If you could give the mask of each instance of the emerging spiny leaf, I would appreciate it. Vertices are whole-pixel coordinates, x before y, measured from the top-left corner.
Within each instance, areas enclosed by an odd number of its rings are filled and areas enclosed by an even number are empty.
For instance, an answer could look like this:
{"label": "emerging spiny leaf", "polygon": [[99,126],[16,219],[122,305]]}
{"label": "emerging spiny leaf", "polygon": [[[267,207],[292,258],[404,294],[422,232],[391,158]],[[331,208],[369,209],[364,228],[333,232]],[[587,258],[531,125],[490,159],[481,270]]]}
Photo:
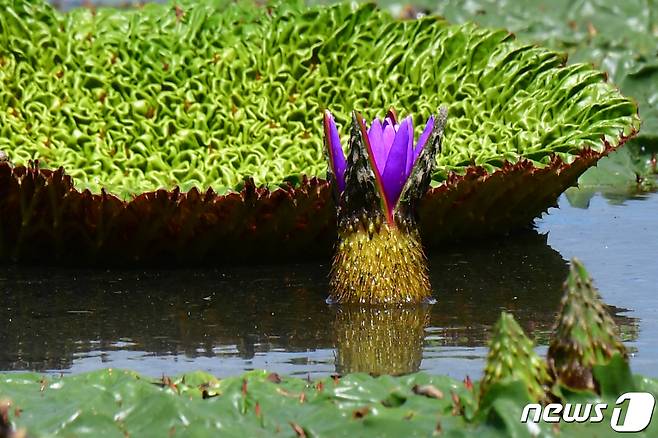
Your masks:
{"label": "emerging spiny leaf", "polygon": [[561,305],[553,338],[548,351],[548,362],[550,370],[554,377],[562,383],[573,388],[597,390],[592,373],[593,365],[606,365],[615,353],[619,353],[622,357],[627,358],[627,352],[620,339],[618,328],[610,315],[606,306],[601,299],[582,263],[574,257],[572,261],[569,275],[564,285],[565,293],[561,301]]}
{"label": "emerging spiny leaf", "polygon": [[377,224],[366,218],[357,220],[352,224],[339,230],[339,240],[333,260],[330,279],[331,301],[339,303],[384,304],[418,303],[431,298],[431,289],[427,262],[418,231],[414,230],[404,230],[390,226],[386,223]]}
{"label": "emerging spiny leaf", "polygon": [[533,343],[525,334],[512,315],[503,311],[493,330],[493,335],[489,343],[489,351],[482,381],[480,385],[481,395],[485,394],[491,386],[497,383],[505,383],[515,381],[522,381],[525,385],[529,394],[534,400],[541,401],[546,400],[546,393],[550,379],[545,362],[533,351]]}

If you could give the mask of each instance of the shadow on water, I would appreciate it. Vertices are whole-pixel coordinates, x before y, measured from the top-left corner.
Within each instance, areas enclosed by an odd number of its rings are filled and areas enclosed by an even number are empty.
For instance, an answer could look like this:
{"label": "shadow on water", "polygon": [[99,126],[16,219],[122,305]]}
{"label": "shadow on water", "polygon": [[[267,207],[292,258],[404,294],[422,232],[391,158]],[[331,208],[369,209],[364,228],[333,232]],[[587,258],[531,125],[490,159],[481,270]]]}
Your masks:
{"label": "shadow on water", "polygon": [[[432,372],[461,371],[466,360],[475,371],[481,369],[488,332],[502,310],[509,310],[540,344],[545,344],[557,309],[568,267],[560,255],[546,244],[546,236],[531,232],[520,236],[483,245],[446,248],[430,258],[432,282],[438,303],[406,309],[366,309],[326,305],[328,265],[319,263],[276,266],[230,267],[218,269],[140,270],[76,270],[64,268],[4,267],[0,279],[0,370],[59,370],[74,372],[103,367],[129,367],[150,375],[205,369],[221,376],[259,367],[289,374],[321,374],[356,371],[399,374],[423,369]],[[629,340],[637,335],[637,321],[617,315]]]}

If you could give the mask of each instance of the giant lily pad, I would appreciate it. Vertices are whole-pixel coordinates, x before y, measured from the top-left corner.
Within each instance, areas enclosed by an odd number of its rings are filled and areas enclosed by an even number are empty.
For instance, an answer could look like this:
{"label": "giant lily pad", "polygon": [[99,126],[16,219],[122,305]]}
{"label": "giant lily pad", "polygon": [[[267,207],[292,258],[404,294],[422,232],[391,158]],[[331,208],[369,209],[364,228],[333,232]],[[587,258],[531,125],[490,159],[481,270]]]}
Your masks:
{"label": "giant lily pad", "polygon": [[[613,81],[623,92],[637,100],[643,121],[642,132],[637,136],[640,142],[656,145],[658,141],[658,77],[656,46],[658,39],[658,20],[646,0],[630,0],[620,3],[613,0],[551,1],[520,0],[513,2],[497,0],[474,0],[467,2],[456,0],[437,1],[429,0],[417,0],[412,3],[420,10],[430,10],[456,23],[471,21],[487,27],[503,27],[515,33],[520,39],[539,44],[568,53],[570,63],[585,62],[592,63],[607,72]],[[379,3],[398,10],[400,5],[407,3],[393,0],[380,0]],[[410,10],[403,10],[403,14],[408,14]]]}
{"label": "giant lily pad", "polygon": [[[569,63],[589,62],[606,72],[623,93],[637,101],[643,122],[638,137],[584,174],[579,180],[579,187],[585,187],[584,193],[570,197],[579,206],[594,190],[618,199],[622,195],[629,195],[637,191],[655,190],[658,186],[655,176],[656,172],[656,153],[658,149],[658,57],[658,20],[645,0],[631,0],[621,3],[611,0],[587,0],[578,2],[521,0],[513,2],[497,0],[476,0],[465,2],[458,0],[437,1],[429,0],[413,1],[416,10],[431,10],[456,23],[471,21],[484,26],[503,27],[515,33],[519,39],[565,52],[569,55]],[[380,0],[381,4],[408,16],[414,10],[409,7],[399,10],[400,2]]]}
{"label": "giant lily pad", "polygon": [[507,31],[482,29],[473,24],[451,25],[436,16],[402,22],[368,4],[309,8],[287,3],[260,7],[250,3],[149,5],[140,10],[80,9],[63,15],[42,2],[0,1],[0,126],[0,147],[14,164],[0,163],[0,254],[5,258],[101,258],[130,261],[177,256],[192,259],[268,258],[327,251],[333,240],[334,220],[322,148],[322,108],[331,107],[340,126],[347,124],[350,111],[357,107],[370,119],[392,105],[423,120],[444,103],[451,114],[432,187],[421,207],[421,228],[427,244],[499,233],[529,224],[588,168],[635,133],[639,126],[636,104],[625,98],[591,65],[565,65],[565,58],[556,52],[516,42]]}

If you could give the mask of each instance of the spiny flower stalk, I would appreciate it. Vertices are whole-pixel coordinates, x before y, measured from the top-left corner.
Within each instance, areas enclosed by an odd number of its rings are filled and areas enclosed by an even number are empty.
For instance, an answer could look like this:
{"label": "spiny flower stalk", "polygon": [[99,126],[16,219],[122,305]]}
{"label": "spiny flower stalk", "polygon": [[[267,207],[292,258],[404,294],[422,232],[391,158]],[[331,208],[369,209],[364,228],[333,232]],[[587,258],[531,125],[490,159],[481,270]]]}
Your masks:
{"label": "spiny flower stalk", "polygon": [[529,394],[535,401],[545,401],[547,397],[547,391],[551,380],[545,363],[535,352],[531,341],[525,334],[512,315],[503,311],[493,330],[493,335],[489,343],[489,350],[483,378],[480,383],[481,395],[485,394],[493,384],[516,381],[521,381],[525,384]]}
{"label": "spiny flower stalk", "polygon": [[431,116],[415,145],[411,116],[399,123],[394,111],[390,110],[383,121],[376,118],[369,127],[359,113],[353,112],[348,155],[345,159],[334,117],[326,110],[324,119],[325,141],[329,164],[329,179],[333,183],[338,219],[338,241],[331,271],[330,298],[331,302],[379,304],[420,302],[432,298],[426,259],[417,227],[416,211],[418,203],[427,190],[441,144],[448,111],[442,107],[437,117]]}
{"label": "spiny flower stalk", "polygon": [[616,353],[627,359],[627,352],[619,336],[618,328],[601,299],[582,263],[574,258],[571,262],[570,273],[564,285],[565,292],[561,304],[552,341],[549,347],[547,358],[551,373],[564,384],[573,388],[584,389],[595,391],[596,387],[592,373],[593,365],[606,365]]}

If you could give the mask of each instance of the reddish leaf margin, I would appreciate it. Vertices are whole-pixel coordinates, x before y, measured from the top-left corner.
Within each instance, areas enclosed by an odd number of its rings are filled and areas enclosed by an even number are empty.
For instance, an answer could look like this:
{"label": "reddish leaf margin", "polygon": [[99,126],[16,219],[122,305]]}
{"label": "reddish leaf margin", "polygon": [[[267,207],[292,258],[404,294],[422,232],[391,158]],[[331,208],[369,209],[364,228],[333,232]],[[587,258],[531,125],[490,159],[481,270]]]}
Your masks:
{"label": "reddish leaf margin", "polygon": [[[320,179],[304,177],[297,187],[290,185],[273,191],[256,186],[249,178],[240,192],[218,195],[211,189],[200,193],[196,188],[182,194],[178,188],[144,193],[126,202],[104,191],[100,194],[77,190],[62,168],[53,171],[39,168],[38,162],[14,167],[3,161],[0,165],[0,260],[87,264],[98,262],[113,264],[172,263],[274,262],[311,257],[329,257],[335,237],[335,213],[329,182]],[[575,183],[583,172],[616,147],[603,140],[605,146],[602,152],[584,148],[570,164],[554,155],[548,165],[540,169],[528,160],[504,164],[501,169],[491,173],[478,166],[469,167],[463,175],[452,173],[442,185],[429,191],[420,205],[420,224],[425,244],[430,247],[449,241],[477,238],[506,233],[518,228],[531,226],[533,219],[555,204],[560,194]],[[619,146],[632,136],[620,138]]]}

